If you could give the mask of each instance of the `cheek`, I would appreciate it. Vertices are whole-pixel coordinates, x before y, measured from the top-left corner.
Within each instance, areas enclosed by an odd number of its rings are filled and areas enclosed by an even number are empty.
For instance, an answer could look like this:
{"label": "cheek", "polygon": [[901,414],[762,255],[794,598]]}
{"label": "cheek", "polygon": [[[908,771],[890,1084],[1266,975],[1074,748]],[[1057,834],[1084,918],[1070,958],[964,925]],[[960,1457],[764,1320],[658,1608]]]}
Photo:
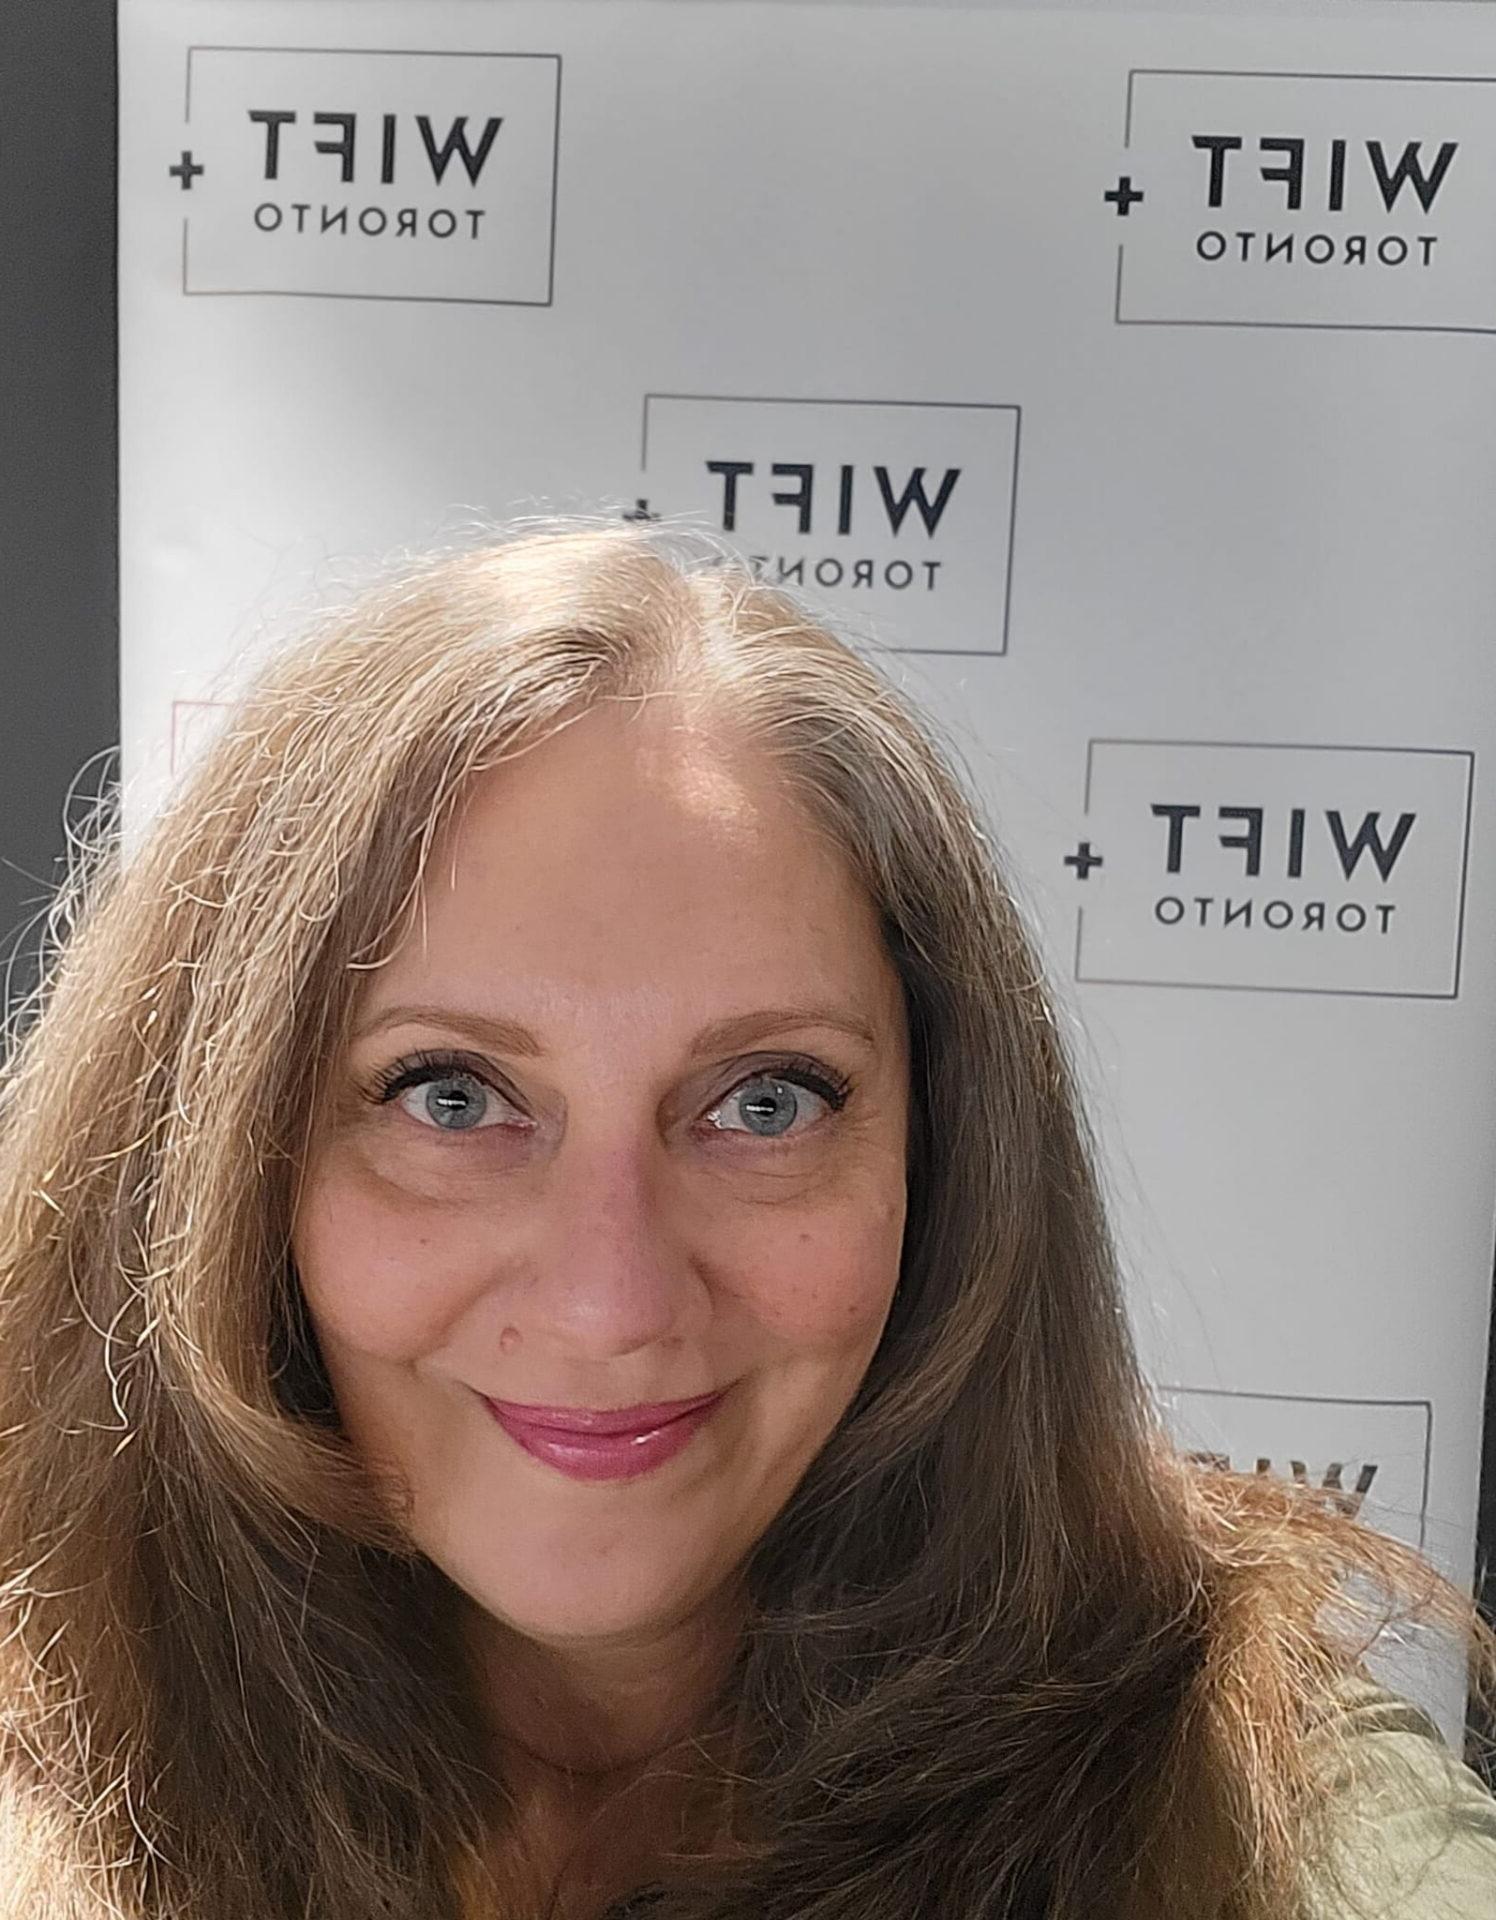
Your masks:
{"label": "cheek", "polygon": [[292,1249],[307,1305],[331,1364],[335,1349],[352,1349],[373,1359],[397,1363],[412,1360],[434,1348],[461,1303],[452,1275],[463,1270],[450,1209],[443,1220],[437,1207],[414,1203],[406,1192],[395,1198],[388,1187],[356,1167],[328,1164],[311,1180],[292,1235]]}
{"label": "cheek", "polygon": [[749,1263],[738,1262],[736,1291],[743,1305],[776,1340],[808,1352],[855,1353],[875,1343],[887,1316],[898,1277],[902,1238],[903,1206],[883,1202],[842,1210],[754,1239]]}
{"label": "cheek", "polygon": [[[330,1366],[353,1357],[399,1366],[440,1350],[455,1323],[503,1269],[492,1215],[443,1200],[424,1199],[383,1179],[355,1156],[330,1152],[308,1179],[291,1243],[303,1291]],[[835,1361],[869,1354],[884,1325],[898,1278],[905,1208],[901,1181],[891,1197],[881,1179],[872,1193],[861,1183],[829,1204],[772,1209],[722,1209],[675,1224],[691,1265],[710,1280],[720,1332],[746,1332],[746,1319],[776,1348]]]}

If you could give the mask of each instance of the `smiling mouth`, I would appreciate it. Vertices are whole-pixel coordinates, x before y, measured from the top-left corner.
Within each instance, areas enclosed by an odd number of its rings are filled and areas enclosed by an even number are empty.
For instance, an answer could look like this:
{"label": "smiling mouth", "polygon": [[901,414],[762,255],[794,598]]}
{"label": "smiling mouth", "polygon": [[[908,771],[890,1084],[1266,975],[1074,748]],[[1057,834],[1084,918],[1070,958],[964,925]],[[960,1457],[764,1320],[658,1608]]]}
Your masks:
{"label": "smiling mouth", "polygon": [[598,1409],[517,1403],[482,1396],[496,1416],[526,1427],[565,1434],[596,1435],[637,1434],[656,1430],[719,1399],[725,1388],[689,1399],[657,1403],[640,1403],[620,1409]]}
{"label": "smiling mouth", "polygon": [[[492,1419],[525,1454],[577,1481],[603,1481],[638,1478],[683,1453],[712,1417],[728,1390],[723,1390],[688,1402],[656,1403],[640,1417],[640,1409],[594,1410],[571,1408],[547,1408],[537,1410],[552,1419],[535,1420],[535,1410],[481,1397]],[[556,1414],[571,1422],[585,1416],[607,1424],[588,1428],[553,1423]]]}

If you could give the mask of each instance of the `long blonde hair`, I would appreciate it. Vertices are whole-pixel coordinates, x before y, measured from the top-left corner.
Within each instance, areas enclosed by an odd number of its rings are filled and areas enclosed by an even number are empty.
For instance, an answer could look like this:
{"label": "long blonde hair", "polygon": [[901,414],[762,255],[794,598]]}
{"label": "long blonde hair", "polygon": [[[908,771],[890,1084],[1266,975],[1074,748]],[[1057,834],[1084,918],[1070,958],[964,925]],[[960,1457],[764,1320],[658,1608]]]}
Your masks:
{"label": "long blonde hair", "polygon": [[723,1704],[732,1764],[701,1773],[710,1837],[661,1861],[655,1911],[672,1919],[923,1920],[932,1913],[1056,1920],[1115,1913],[1278,1920],[1316,1835],[1308,1732],[1382,1620],[1414,1611],[1456,1633],[1482,1697],[1496,1686],[1496,1638],[1467,1597],[1413,1553],[1300,1487],[1189,1462],[1169,1444],[1136,1361],[1064,1045],[982,815],[932,730],[869,661],[718,549],[639,527],[550,527],[406,566],[266,665],[128,862],[109,817],[57,903],[42,990],[17,1020],[0,1092],[0,1642],[3,1912],[38,1920],[521,1920],[489,1869],[513,1809],[489,1767],[446,1581],[399,1530],[342,1434],[288,1250],[296,1181],[321,1078],[338,1056],[361,976],[408,926],[433,838],[473,778],[602,700],[674,695],[767,755],[875,901],[904,989],[913,1051],[909,1201],[901,1283],[884,1338],[847,1416],[750,1558],[751,1616]]}

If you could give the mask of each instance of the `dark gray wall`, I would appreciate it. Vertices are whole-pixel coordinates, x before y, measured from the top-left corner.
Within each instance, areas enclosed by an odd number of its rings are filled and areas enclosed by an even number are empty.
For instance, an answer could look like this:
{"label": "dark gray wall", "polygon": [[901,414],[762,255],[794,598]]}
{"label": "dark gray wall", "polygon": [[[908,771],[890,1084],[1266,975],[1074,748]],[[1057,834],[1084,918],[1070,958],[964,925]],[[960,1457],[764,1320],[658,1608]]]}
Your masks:
{"label": "dark gray wall", "polygon": [[[115,363],[115,34],[113,0],[0,0],[0,979],[21,927],[36,917],[61,874],[64,796],[87,764],[118,740]],[[17,954],[13,991],[30,984],[34,931]],[[113,761],[90,766],[79,790],[95,793]]]}

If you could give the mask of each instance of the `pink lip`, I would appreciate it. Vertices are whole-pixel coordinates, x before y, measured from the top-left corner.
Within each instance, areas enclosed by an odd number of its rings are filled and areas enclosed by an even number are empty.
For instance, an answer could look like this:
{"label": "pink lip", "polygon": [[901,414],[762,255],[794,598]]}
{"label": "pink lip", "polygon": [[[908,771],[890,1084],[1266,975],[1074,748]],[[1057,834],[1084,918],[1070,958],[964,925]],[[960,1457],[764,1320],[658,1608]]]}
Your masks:
{"label": "pink lip", "polygon": [[494,1411],[528,1427],[560,1430],[572,1434],[614,1434],[637,1433],[657,1428],[720,1397],[720,1390],[690,1399],[661,1403],[640,1403],[621,1409],[604,1410],[514,1403],[485,1397]]}
{"label": "pink lip", "polygon": [[646,1404],[615,1410],[528,1406],[482,1398],[495,1420],[526,1452],[578,1480],[603,1480],[639,1476],[678,1454],[707,1420],[723,1396],[724,1390],[692,1400]]}

